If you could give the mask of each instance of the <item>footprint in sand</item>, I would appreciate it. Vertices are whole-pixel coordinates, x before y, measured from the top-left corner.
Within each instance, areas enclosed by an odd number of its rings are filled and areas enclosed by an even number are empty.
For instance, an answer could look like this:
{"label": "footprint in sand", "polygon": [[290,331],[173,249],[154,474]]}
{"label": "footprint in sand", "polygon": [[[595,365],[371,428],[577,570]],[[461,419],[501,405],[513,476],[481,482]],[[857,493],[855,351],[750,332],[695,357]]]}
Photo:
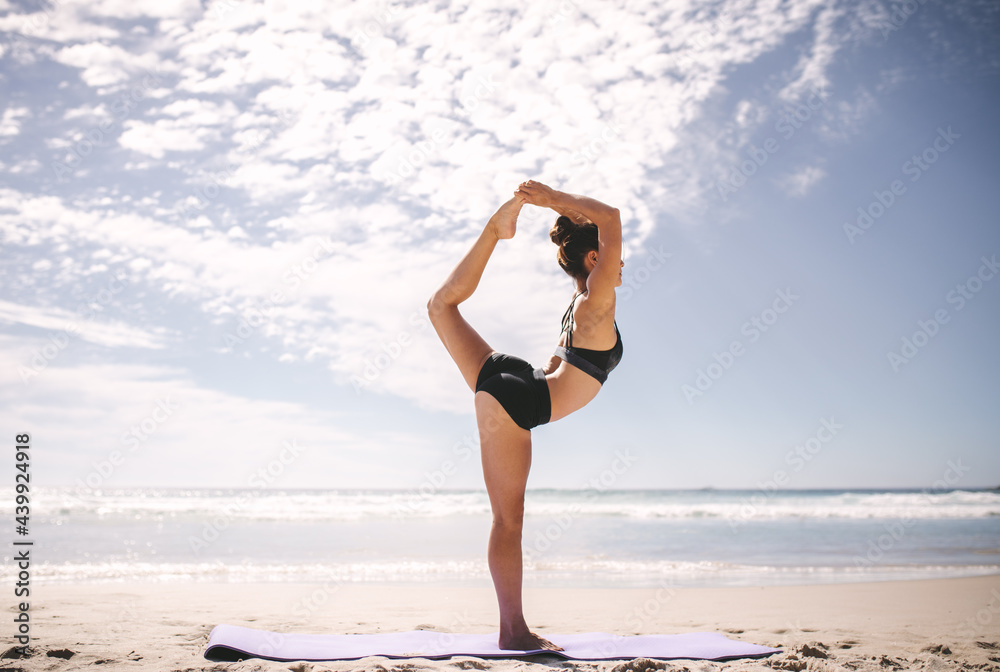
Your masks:
{"label": "footprint in sand", "polygon": [[821,643],[816,643],[813,647],[808,644],[802,645],[799,650],[800,653],[803,657],[807,657],[821,659],[827,659],[830,657],[826,652],[826,646]]}
{"label": "footprint in sand", "polygon": [[808,665],[806,661],[798,659],[797,655],[793,654],[787,658],[778,660],[768,661],[768,666],[775,670],[779,670],[785,672],[800,672],[807,669]]}
{"label": "footprint in sand", "polygon": [[53,650],[46,651],[46,657],[52,657],[64,659],[69,659],[73,657],[76,653],[68,649],[57,649]]}
{"label": "footprint in sand", "polygon": [[654,670],[669,670],[672,672],[689,672],[687,667],[677,668],[663,661],[646,658],[638,658],[631,661],[617,665],[611,668],[610,672],[648,672]]}
{"label": "footprint in sand", "polygon": [[891,668],[894,672],[900,670],[907,669],[907,661],[900,659],[893,659],[883,655],[877,662],[880,667],[887,668]]}
{"label": "footprint in sand", "polygon": [[32,649],[29,648],[27,652],[24,652],[22,648],[17,645],[6,650],[0,655],[0,659],[18,659],[30,657],[32,654]]}

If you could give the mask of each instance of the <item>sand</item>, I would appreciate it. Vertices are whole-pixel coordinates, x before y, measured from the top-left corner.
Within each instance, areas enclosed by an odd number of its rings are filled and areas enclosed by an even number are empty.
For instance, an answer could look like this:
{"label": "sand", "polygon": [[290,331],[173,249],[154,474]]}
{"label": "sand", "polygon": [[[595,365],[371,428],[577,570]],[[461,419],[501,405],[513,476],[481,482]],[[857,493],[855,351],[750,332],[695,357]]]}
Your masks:
{"label": "sand", "polygon": [[464,656],[442,660],[367,658],[362,660],[324,663],[248,660],[235,663],[212,663],[202,657],[213,625],[224,623],[285,632],[318,633],[368,633],[425,629],[447,632],[496,632],[498,616],[492,587],[449,587],[393,584],[171,583],[35,584],[32,596],[32,654],[26,658],[11,658],[16,607],[9,605],[0,670],[50,671],[98,668],[107,672],[131,670],[289,670],[297,672],[332,670],[438,670],[550,671],[554,669],[580,669],[589,672],[640,672],[646,669],[685,670],[995,670],[1000,671],[1000,575],[973,578],[824,585],[742,588],[566,589],[526,587],[524,612],[539,635],[601,631],[620,635],[704,631],[722,632],[731,638],[785,649],[769,658],[718,663],[703,661],[571,661],[544,655],[505,659],[480,659]]}

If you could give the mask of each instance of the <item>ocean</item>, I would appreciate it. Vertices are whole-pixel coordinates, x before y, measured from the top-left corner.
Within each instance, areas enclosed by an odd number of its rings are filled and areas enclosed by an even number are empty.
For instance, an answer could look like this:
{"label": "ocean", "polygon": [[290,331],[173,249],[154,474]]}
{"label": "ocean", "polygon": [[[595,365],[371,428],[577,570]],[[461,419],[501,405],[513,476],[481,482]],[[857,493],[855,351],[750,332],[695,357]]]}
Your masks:
{"label": "ocean", "polygon": [[[523,539],[525,585],[556,587],[657,587],[785,585],[967,576],[1000,573],[1000,490],[800,490],[796,491],[678,490],[528,490]],[[485,556],[491,518],[486,490],[443,491],[385,490],[157,489],[84,490],[73,488],[38,488],[33,491],[28,539],[32,540],[32,581],[89,583],[131,581],[316,582],[323,583],[396,582],[450,585],[492,585]],[[8,586],[15,579],[14,547],[9,544],[0,573]],[[0,488],[13,539],[13,488]]]}

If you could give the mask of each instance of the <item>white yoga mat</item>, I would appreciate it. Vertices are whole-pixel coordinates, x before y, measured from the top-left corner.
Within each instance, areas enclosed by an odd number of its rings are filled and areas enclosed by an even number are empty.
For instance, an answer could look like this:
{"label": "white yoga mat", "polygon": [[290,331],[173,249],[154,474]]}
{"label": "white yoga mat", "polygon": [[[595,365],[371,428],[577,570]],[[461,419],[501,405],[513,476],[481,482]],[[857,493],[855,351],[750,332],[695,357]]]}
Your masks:
{"label": "white yoga mat", "polygon": [[316,661],[353,660],[373,656],[392,658],[443,658],[462,655],[487,658],[520,656],[544,653],[576,660],[602,660],[643,658],[720,660],[767,656],[782,650],[728,639],[719,633],[701,632],[672,635],[650,635],[622,636],[599,632],[576,634],[544,634],[544,638],[565,649],[561,652],[540,649],[521,651],[499,649],[497,643],[498,634],[457,634],[423,630],[393,633],[363,634],[309,634],[279,633],[220,623],[213,629],[204,656],[211,661],[233,661],[249,658],[257,658],[280,661]]}

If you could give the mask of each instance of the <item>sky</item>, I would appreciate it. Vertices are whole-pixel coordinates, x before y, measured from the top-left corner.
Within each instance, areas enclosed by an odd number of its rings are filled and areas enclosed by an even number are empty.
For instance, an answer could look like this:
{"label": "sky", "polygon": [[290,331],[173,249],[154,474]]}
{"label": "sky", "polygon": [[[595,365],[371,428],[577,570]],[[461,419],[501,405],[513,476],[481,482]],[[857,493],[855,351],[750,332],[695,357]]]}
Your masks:
{"label": "sky", "polygon": [[[241,0],[65,0],[47,3],[0,1],[0,428],[12,449],[17,434],[29,434],[33,484],[108,489],[135,487],[399,488],[426,491],[483,487],[472,394],[429,323],[425,304],[519,182],[530,178],[616,206],[622,214],[625,265],[615,313],[625,355],[593,402],[568,417],[534,429],[530,488],[970,488],[1000,486],[1000,265],[1000,132],[1000,6],[990,1],[632,1],[294,3]],[[552,354],[574,283],[556,264],[551,211],[525,205],[515,238],[500,242],[464,315],[493,348],[543,366]]]}

